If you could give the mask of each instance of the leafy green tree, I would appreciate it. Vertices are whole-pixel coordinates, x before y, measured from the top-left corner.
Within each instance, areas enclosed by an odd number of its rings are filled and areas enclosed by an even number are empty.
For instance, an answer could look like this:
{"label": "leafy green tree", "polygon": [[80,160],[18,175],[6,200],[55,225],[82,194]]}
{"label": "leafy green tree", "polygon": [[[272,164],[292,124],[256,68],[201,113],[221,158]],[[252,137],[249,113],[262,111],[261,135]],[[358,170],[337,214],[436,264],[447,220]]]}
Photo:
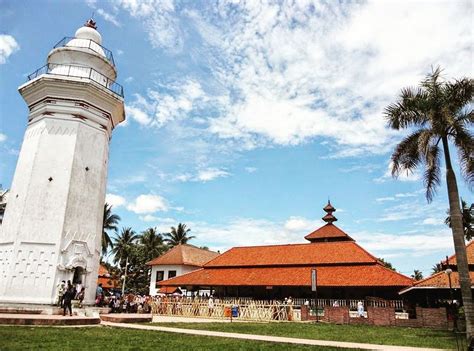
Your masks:
{"label": "leafy green tree", "polygon": [[413,274],[411,276],[414,280],[418,281],[423,279],[423,275],[421,271],[415,269]]}
{"label": "leafy green tree", "polygon": [[142,247],[144,257],[147,262],[160,255],[166,250],[166,246],[164,245],[163,238],[162,234],[158,233],[155,228],[149,228],[142,232],[139,238],[139,242]]}
{"label": "leafy green tree", "polygon": [[[464,230],[464,234],[467,241],[471,240],[474,236],[474,203],[471,203],[470,207],[464,200],[463,200],[461,200],[462,214],[462,218]],[[448,212],[448,216],[445,221],[445,225],[446,223],[451,229],[451,218],[449,214],[449,209]]]}
{"label": "leafy green tree", "polygon": [[117,225],[121,218],[117,215],[112,213],[112,206],[105,202],[104,209],[103,222],[102,241],[101,239],[102,244],[101,246],[102,252],[102,256],[105,256],[110,248],[113,248],[113,243],[109,234],[109,231],[117,232]]}
{"label": "leafy green tree", "polygon": [[138,239],[138,235],[130,227],[122,228],[121,233],[116,237],[114,239],[112,251],[114,257],[113,261],[123,267],[125,266],[126,259],[131,257],[136,245],[136,240]]}
{"label": "leafy green tree", "polygon": [[[471,130],[474,122],[474,110],[472,110],[474,93],[474,80],[470,78],[463,78],[449,82],[442,79],[439,66],[423,80],[418,88],[406,88],[402,89],[399,99],[384,110],[389,126],[394,130],[408,129],[411,133],[396,146],[391,158],[392,162],[392,175],[396,177],[403,172],[412,172],[418,167],[422,165],[425,169],[423,176],[427,201],[431,202],[441,179],[441,160],[443,153],[446,170],[446,182],[448,190],[449,205],[452,231],[466,320],[467,336],[469,340],[474,326],[474,314],[471,287],[458,189],[449,148],[450,143],[456,148],[462,174],[469,186],[474,184],[474,137]],[[440,141],[442,145],[442,151],[440,147]]]}
{"label": "leafy green tree", "polygon": [[186,227],[186,224],[179,223],[177,227],[171,227],[171,229],[170,233],[168,233],[164,234],[164,241],[168,246],[173,247],[180,244],[185,244],[190,240],[196,237],[194,236],[189,235],[190,229]]}

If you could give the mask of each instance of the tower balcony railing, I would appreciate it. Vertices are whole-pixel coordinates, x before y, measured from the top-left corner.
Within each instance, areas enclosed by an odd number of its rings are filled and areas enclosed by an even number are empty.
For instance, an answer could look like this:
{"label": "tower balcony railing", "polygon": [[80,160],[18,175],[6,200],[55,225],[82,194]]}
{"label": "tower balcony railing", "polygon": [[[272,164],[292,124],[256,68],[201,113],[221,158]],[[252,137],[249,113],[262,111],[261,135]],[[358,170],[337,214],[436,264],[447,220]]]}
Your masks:
{"label": "tower balcony railing", "polygon": [[113,55],[111,51],[103,46],[90,39],[85,39],[73,37],[65,37],[59,41],[53,48],[64,47],[74,47],[85,48],[90,50],[101,55],[105,56],[107,60],[115,66]]}
{"label": "tower balcony railing", "polygon": [[89,79],[105,87],[109,90],[123,98],[124,97],[123,88],[120,84],[112,80],[90,67],[79,66],[75,65],[51,64],[46,64],[46,65],[38,69],[27,77],[27,81],[31,80],[45,74],[62,76],[75,77]]}

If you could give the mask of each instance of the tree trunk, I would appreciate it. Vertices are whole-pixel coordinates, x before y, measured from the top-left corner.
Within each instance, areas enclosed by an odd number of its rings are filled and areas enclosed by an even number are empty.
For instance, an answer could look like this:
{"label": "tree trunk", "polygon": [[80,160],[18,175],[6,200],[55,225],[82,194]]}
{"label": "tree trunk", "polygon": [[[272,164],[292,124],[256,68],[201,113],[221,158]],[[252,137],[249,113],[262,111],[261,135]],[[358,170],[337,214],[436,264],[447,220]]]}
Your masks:
{"label": "tree trunk", "polygon": [[455,174],[452,168],[447,137],[442,138],[446,164],[446,177],[450,209],[451,223],[454,244],[461,291],[465,314],[467,337],[469,341],[472,336],[472,329],[474,325],[474,313],[472,299],[471,281],[469,271],[464,235],[464,231],[462,219],[462,214],[460,209],[459,196]]}

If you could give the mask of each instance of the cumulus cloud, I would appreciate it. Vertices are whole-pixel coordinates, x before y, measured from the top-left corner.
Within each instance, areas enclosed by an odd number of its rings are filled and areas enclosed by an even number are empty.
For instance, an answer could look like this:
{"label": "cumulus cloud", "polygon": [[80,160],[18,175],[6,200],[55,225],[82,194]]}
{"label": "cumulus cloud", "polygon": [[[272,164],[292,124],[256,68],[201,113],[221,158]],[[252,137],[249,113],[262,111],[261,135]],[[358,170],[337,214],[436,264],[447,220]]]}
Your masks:
{"label": "cumulus cloud", "polygon": [[20,49],[19,45],[16,41],[13,36],[4,34],[0,34],[0,64],[5,64],[7,61],[8,57]]}
{"label": "cumulus cloud", "polygon": [[126,111],[130,117],[140,124],[146,126],[150,126],[161,127],[167,123],[187,116],[193,109],[197,109],[206,98],[206,97],[199,82],[189,79],[182,82],[169,85],[165,89],[157,90],[150,89],[146,97],[139,94],[134,94],[134,100],[126,106]]}
{"label": "cumulus cloud", "polygon": [[124,206],[126,203],[126,199],[123,197],[119,195],[109,193],[107,194],[106,195],[106,203],[113,206],[113,207],[117,207]]}
{"label": "cumulus cloud", "polygon": [[1,133],[0,134],[0,143],[1,143],[7,140],[7,136],[5,134]]}
{"label": "cumulus cloud", "polygon": [[[206,120],[209,132],[219,137],[222,141],[239,140],[242,147],[250,148],[272,144],[295,145],[317,138],[332,139],[333,157],[348,157],[389,151],[398,137],[397,133],[387,129],[383,114],[384,107],[394,99],[400,88],[417,83],[429,70],[432,64],[448,67],[450,76],[470,74],[472,45],[469,2],[438,2],[434,5],[426,2],[407,3],[371,1],[364,3],[309,2],[281,3],[255,2],[221,3],[217,6],[176,6],[170,1],[146,1],[122,0],[121,4],[132,16],[142,19],[151,44],[172,54],[180,53],[184,44],[190,37],[180,29],[185,25],[198,32],[204,45],[193,55],[210,67],[206,90],[202,89],[201,101],[215,107],[218,113]],[[196,105],[177,109],[180,92],[159,93],[159,97],[147,97],[153,104],[163,100],[163,116],[152,115],[158,126],[170,121],[172,115],[190,115],[195,111]]]}
{"label": "cumulus cloud", "polygon": [[154,213],[160,211],[168,211],[169,207],[167,201],[162,197],[158,195],[148,194],[142,194],[137,197],[134,201],[127,206],[127,209],[135,213],[140,214],[149,214]]}

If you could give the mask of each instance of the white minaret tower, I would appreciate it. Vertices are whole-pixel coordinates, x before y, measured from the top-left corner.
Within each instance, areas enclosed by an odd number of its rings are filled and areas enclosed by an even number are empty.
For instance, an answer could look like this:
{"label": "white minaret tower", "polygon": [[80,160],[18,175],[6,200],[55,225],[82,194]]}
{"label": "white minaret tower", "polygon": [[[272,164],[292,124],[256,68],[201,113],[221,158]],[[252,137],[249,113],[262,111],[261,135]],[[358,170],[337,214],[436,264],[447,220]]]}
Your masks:
{"label": "white minaret tower", "polygon": [[122,87],[115,82],[117,73],[111,52],[102,46],[102,39],[93,20],[89,20],[85,25],[77,30],[74,38],[63,38],[48,55],[47,64],[28,77],[28,82],[18,88],[29,109],[28,123],[11,188],[3,223],[0,227],[0,302],[52,304],[56,302],[56,287],[61,280],[81,281],[85,288],[85,304],[94,303],[100,253],[102,226],[108,164],[109,142],[114,127],[125,120],[123,93]]}

